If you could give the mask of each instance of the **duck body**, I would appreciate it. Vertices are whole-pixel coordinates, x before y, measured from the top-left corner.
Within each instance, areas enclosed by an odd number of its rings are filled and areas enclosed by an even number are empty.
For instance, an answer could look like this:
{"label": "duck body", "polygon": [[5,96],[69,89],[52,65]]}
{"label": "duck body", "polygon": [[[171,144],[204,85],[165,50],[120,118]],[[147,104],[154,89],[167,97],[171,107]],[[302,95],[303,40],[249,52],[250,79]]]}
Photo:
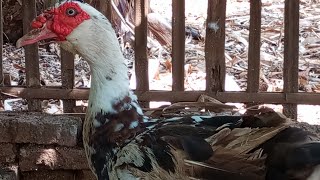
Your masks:
{"label": "duck body", "polygon": [[[259,123],[259,128],[247,122],[245,116],[227,116],[205,117],[198,116],[178,117],[155,120],[144,116],[136,95],[130,90],[127,69],[116,35],[110,23],[104,15],[89,5],[80,1],[65,1],[46,11],[35,19],[31,26],[35,29],[23,37],[16,43],[19,47],[37,42],[44,39],[52,39],[60,43],[61,47],[73,53],[81,55],[90,65],[92,77],[89,103],[83,128],[83,142],[87,157],[89,166],[99,180],[122,180],[141,179],[152,180],[175,179],[190,179],[194,178],[207,179],[264,179],[266,173],[268,178],[281,177],[290,180],[291,176],[288,169],[294,167],[282,162],[293,158],[291,154],[282,153],[283,157],[289,158],[277,161],[270,155],[265,163],[265,157],[260,156],[254,160],[249,160],[259,149],[265,150],[267,155],[272,154],[276,157],[278,152],[273,146],[278,143],[289,143],[285,141],[278,141],[279,137],[291,137],[299,131],[294,130],[286,134],[286,129],[293,129],[286,124],[279,124],[275,127],[266,128]],[[311,151],[300,151],[293,155],[304,154],[315,158],[319,154],[312,151],[320,145],[316,143],[308,145],[313,136],[307,133],[303,133],[298,136],[303,138],[293,140],[294,143],[301,143],[294,148],[303,148]],[[301,167],[316,166],[320,162],[308,160],[300,163]],[[283,169],[275,173],[274,169]],[[313,174],[311,172],[305,176]]]}

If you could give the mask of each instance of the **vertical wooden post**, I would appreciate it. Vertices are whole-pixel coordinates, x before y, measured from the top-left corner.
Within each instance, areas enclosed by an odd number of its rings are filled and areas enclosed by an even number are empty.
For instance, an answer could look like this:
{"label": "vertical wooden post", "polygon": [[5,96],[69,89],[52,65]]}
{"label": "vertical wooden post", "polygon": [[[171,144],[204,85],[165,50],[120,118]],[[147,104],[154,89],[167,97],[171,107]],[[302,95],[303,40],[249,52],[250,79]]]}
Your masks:
{"label": "vertical wooden post", "polygon": [[108,19],[110,22],[111,24],[112,22],[112,9],[111,0],[99,0],[98,8],[100,12],[104,14]]}
{"label": "vertical wooden post", "polygon": [[135,69],[136,73],[137,85],[136,89],[139,91],[148,91],[149,89],[148,70],[148,66],[147,45],[147,26],[148,0],[135,0]]}
{"label": "vertical wooden post", "polygon": [[248,61],[248,69],[247,92],[252,93],[258,92],[259,88],[260,72],[260,55],[261,33],[261,0],[250,0],[250,19],[249,36],[249,40]]}
{"label": "vertical wooden post", "polygon": [[173,79],[172,90],[175,91],[183,91],[184,89],[184,74],[185,52],[185,0],[172,0],[172,81]]}
{"label": "vertical wooden post", "polygon": [[[62,88],[69,89],[73,89],[74,87],[74,55],[64,50],[61,50],[61,74],[62,84]],[[74,100],[63,100],[63,110],[65,113],[69,113],[73,112],[73,110],[76,104],[76,101]]]}
{"label": "vertical wooden post", "polygon": [[0,17],[1,15],[0,20],[0,85],[3,85],[3,16],[2,3],[4,2],[0,1]]}
{"label": "vertical wooden post", "polygon": [[[149,89],[148,65],[147,46],[147,16],[149,7],[148,0],[136,0],[134,1],[135,19],[135,47],[134,45],[135,51],[135,63],[136,85],[136,90],[141,91],[148,91]],[[144,108],[148,106],[148,103],[143,103],[141,104]]]}
{"label": "vertical wooden post", "polygon": [[[4,84],[3,66],[3,15],[2,2],[3,4],[2,0],[0,2],[0,86],[3,86]],[[3,101],[4,99],[1,93],[0,96],[0,105],[3,106]]]}
{"label": "vertical wooden post", "polygon": [[[28,88],[40,88],[40,78],[39,65],[38,44],[36,43],[37,44],[29,45],[24,47],[25,51],[25,56],[26,76],[26,84]],[[23,30],[24,34],[30,31],[30,24],[32,21],[36,16],[36,0],[23,0]],[[28,99],[28,110],[31,111],[41,111],[41,104],[40,100],[36,100]]]}
{"label": "vertical wooden post", "polygon": [[47,9],[54,6],[55,4],[61,1],[62,0],[46,0],[44,3],[44,9]]}
{"label": "vertical wooden post", "polygon": [[206,71],[206,90],[212,92],[224,91],[225,79],[225,75],[226,71],[225,66],[225,30],[226,8],[226,0],[208,0],[207,22],[206,23],[207,27],[206,30],[205,49]]}
{"label": "vertical wooden post", "polygon": [[[285,0],[285,25],[284,48],[284,64],[283,69],[284,85],[284,93],[293,93],[298,92],[298,75],[299,53],[299,0]],[[284,107],[284,114],[289,117],[296,119],[297,117],[297,104],[285,104]]]}

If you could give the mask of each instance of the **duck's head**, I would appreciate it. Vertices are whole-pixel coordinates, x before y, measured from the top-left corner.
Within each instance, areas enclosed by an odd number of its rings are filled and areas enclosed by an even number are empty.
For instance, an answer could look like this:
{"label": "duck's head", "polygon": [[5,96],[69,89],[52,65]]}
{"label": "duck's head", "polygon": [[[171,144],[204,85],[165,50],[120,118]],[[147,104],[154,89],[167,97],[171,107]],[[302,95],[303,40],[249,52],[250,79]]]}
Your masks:
{"label": "duck's head", "polygon": [[35,43],[42,40],[52,40],[58,42],[62,48],[69,51],[80,55],[89,63],[91,71],[92,77],[90,97],[100,111],[102,109],[107,112],[112,108],[112,103],[116,98],[120,99],[127,95],[129,91],[129,82],[127,72],[127,68],[124,62],[124,58],[120,48],[116,34],[111,24],[103,14],[88,4],[81,2],[83,1],[69,0],[56,5],[55,7],[47,10],[37,17],[34,20],[31,24],[32,30],[17,41],[17,46],[20,47]]}
{"label": "duck's head", "polygon": [[110,47],[114,51],[118,51],[119,48],[113,48],[114,46],[118,47],[119,45],[114,31],[111,24],[103,14],[88,4],[78,0],[68,0],[58,4],[54,7],[46,10],[32,21],[31,26],[32,30],[17,41],[17,47],[20,47],[38,42],[42,40],[52,40],[60,43],[64,49],[83,55],[88,54],[88,51],[92,50],[96,53],[101,47],[106,48]]}

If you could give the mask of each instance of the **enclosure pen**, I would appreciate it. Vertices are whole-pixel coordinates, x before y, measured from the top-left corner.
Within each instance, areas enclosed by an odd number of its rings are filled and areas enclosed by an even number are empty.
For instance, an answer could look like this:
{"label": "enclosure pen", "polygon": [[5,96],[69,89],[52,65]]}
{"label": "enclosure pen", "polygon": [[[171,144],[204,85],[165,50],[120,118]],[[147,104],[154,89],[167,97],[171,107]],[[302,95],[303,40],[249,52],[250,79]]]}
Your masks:
{"label": "enclosure pen", "polygon": [[[171,27],[162,15],[158,16],[151,7],[151,0],[77,0],[63,1],[55,0],[41,1],[43,6],[39,7],[39,0],[16,0],[21,5],[23,28],[23,35],[17,42],[15,51],[19,52],[18,63],[7,57],[6,40],[0,36],[0,95],[3,107],[12,99],[24,99],[28,107],[28,112],[0,112],[0,179],[21,180],[63,179],[67,180],[148,179],[152,180],[173,179],[229,179],[252,180],[297,179],[320,179],[320,126],[297,122],[299,104],[320,105],[320,94],[315,92],[299,92],[299,38],[300,34],[299,27],[301,0],[282,0],[284,20],[278,17],[279,24],[284,25],[284,36],[277,34],[278,46],[272,53],[281,51],[283,59],[278,73],[283,72],[283,90],[276,92],[265,92],[270,90],[261,90],[261,85],[266,79],[264,70],[265,62],[262,49],[265,42],[265,3],[261,0],[249,0],[244,23],[238,24],[240,34],[234,34],[247,42],[237,44],[246,44],[241,58],[245,66],[235,70],[245,71],[246,91],[227,91],[229,67],[234,65],[239,54],[228,55],[229,50],[238,47],[228,45],[233,29],[229,28],[228,23],[233,23],[235,17],[229,18],[229,0],[209,0],[205,2],[208,6],[204,15],[203,32],[204,36],[197,39],[193,37],[186,16],[188,0],[171,0]],[[201,57],[202,62],[201,77],[203,81],[201,88],[197,91],[190,87],[188,72],[189,61]],[[170,65],[164,68],[168,76],[166,90],[154,90],[152,82],[160,73],[160,67],[166,63]],[[26,74],[24,84],[13,85],[10,73],[6,73],[8,64]],[[131,92],[130,79],[126,70],[133,68],[137,86]],[[172,104],[153,109],[150,104],[159,101],[164,101]],[[43,75],[52,75],[54,83],[48,85],[43,83]],[[264,104],[283,105],[283,114]],[[157,74],[153,76],[150,66],[154,62],[158,63]],[[47,109],[50,100],[58,111],[48,113]],[[0,34],[5,34],[4,19],[0,17]],[[60,67],[46,73],[46,68],[54,64]],[[4,16],[4,1],[0,1],[0,15]],[[190,58],[189,51],[194,47],[198,52]],[[57,45],[53,52],[45,45]],[[272,29],[273,33],[282,33],[282,27],[278,30]],[[125,53],[129,48],[131,52],[129,59]],[[13,58],[16,54],[10,52],[8,56]],[[191,46],[195,41],[199,46]],[[134,47],[126,48],[126,43]],[[56,5],[51,10],[46,8]],[[234,105],[229,103],[244,103]],[[316,48],[320,47],[317,41]],[[61,81],[59,74],[61,69]]]}
{"label": "enclosure pen", "polygon": [[[298,63],[299,11],[299,0],[285,0],[285,27],[284,76],[284,92],[258,92],[260,67],[259,46],[261,39],[261,34],[260,30],[261,24],[261,1],[250,1],[251,11],[249,45],[249,51],[248,86],[246,92],[224,92],[225,68],[224,46],[225,32],[224,24],[225,22],[226,0],[210,0],[207,15],[207,34],[205,50],[207,78],[206,91],[183,91],[184,71],[183,65],[184,61],[184,33],[183,12],[182,3],[177,4],[173,2],[173,32],[174,34],[172,42],[174,51],[173,56],[173,91],[163,91],[149,90],[148,79],[148,64],[146,51],[147,37],[147,17],[148,1],[140,0],[135,2],[135,14],[136,18],[135,39],[135,48],[137,84],[136,92],[140,100],[145,102],[154,101],[167,101],[171,102],[184,101],[196,101],[200,94],[207,94],[223,102],[246,103],[253,103],[284,104],[284,113],[290,117],[296,118],[297,114],[296,104],[303,104],[320,105],[320,94],[314,93],[298,92],[298,71],[297,67]],[[74,100],[84,100],[88,98],[88,89],[73,88],[73,61],[67,60],[73,58],[64,52],[61,59],[63,65],[62,74],[63,87],[40,87],[38,61],[38,51],[36,45],[27,46],[25,51],[26,57],[26,61],[27,83],[25,87],[9,86],[5,86],[1,87],[1,92],[27,99],[30,111],[40,111],[40,99],[63,99],[65,106],[64,110],[70,113],[75,105]],[[23,17],[24,31],[26,32],[29,28],[30,21],[35,17],[35,0],[24,0]],[[99,8],[109,16],[112,15],[105,10],[111,8],[111,1],[99,1]],[[3,80],[2,67],[0,71]]]}

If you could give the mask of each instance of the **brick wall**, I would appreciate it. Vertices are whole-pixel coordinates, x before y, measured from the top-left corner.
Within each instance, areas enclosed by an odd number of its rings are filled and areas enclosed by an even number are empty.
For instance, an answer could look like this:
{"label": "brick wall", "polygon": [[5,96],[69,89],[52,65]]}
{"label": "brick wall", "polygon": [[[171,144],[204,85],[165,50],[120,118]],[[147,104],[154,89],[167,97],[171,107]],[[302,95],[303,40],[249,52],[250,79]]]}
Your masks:
{"label": "brick wall", "polygon": [[80,118],[65,116],[50,115],[38,113],[0,113],[0,180],[95,180],[87,165],[84,151],[81,145],[81,135],[82,122]]}

